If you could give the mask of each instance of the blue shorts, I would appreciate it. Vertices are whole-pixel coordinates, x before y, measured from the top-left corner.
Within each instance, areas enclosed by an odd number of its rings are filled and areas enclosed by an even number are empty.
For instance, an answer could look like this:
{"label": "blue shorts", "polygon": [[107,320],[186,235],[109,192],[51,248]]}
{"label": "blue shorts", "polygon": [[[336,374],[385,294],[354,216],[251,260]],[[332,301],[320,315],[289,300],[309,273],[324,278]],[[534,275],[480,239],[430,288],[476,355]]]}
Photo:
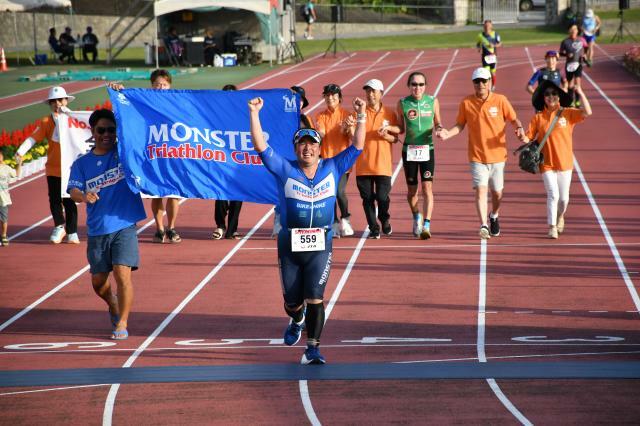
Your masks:
{"label": "blue shorts", "polygon": [[587,35],[583,35],[583,37],[588,44],[592,42],[595,42],[596,38],[596,35],[590,35],[592,36]]}
{"label": "blue shorts", "polygon": [[87,256],[90,266],[90,274],[107,273],[113,271],[113,265],[118,265],[129,266],[134,270],[138,269],[139,261],[139,255],[137,234],[135,225],[134,225],[112,233],[98,236],[88,236]]}
{"label": "blue shorts", "polygon": [[314,252],[292,252],[290,248],[290,236],[289,232],[282,231],[278,238],[278,257],[283,295],[286,304],[294,305],[301,305],[305,299],[323,299],[324,292],[331,268],[332,258],[332,240],[329,235],[325,241],[325,250]]}

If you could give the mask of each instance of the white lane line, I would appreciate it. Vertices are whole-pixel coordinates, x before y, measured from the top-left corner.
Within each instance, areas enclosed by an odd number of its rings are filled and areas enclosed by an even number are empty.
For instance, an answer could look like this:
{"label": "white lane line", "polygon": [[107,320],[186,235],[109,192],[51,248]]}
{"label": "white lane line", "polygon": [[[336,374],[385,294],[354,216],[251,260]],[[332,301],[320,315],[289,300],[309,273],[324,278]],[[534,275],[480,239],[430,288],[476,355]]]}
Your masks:
{"label": "white lane line", "polygon": [[342,59],[338,61],[333,63],[328,67],[312,75],[298,84],[299,85],[301,86],[314,79],[315,79],[320,76],[329,73],[333,69],[337,67],[344,62],[354,57],[358,53],[355,53],[351,56],[349,56]]}
{"label": "white lane line", "polygon": [[21,236],[51,219],[53,219],[52,218],[51,214],[43,219],[20,231],[12,235],[8,238],[9,240],[10,241]]}
{"label": "white lane line", "polygon": [[22,180],[21,180],[17,183],[15,183],[15,185],[9,187],[9,189],[10,191],[32,181],[33,181],[41,177],[45,176],[45,173],[39,173],[41,174],[34,175],[28,179]]}
{"label": "white lane line", "polygon": [[600,46],[599,44],[595,44],[595,45],[597,48],[598,49],[611,60],[621,65],[622,63],[621,61],[611,55],[601,47]]}
{"label": "white lane line", "polygon": [[[122,368],[129,368],[136,360],[151,344],[173,320],[198,294],[217,274],[235,254],[262,225],[272,214],[273,209],[270,209],[254,226],[200,282],[162,322],[145,340],[124,363]],[[103,415],[103,425],[111,425],[115,400],[120,384],[113,384],[110,389],[106,400]]]}
{"label": "white lane line", "polygon": [[632,280],[620,255],[616,245],[610,233],[603,217],[595,200],[588,184],[583,174],[580,165],[574,155],[574,166],[587,197],[603,233],[620,272],[636,309],[640,312],[640,298]]}
{"label": "white lane line", "polygon": [[[485,319],[486,295],[486,272],[487,244],[486,240],[482,240],[481,243],[479,280],[478,303],[478,321],[477,344],[478,361],[486,364],[487,360],[485,349],[485,333],[486,323]],[[488,378],[486,381],[495,395],[510,413],[521,423],[526,426],[532,426],[532,424],[511,402],[506,396],[493,378]]]}
{"label": "white lane line", "polygon": [[[470,243],[468,244],[431,244],[427,246],[423,245],[406,245],[402,244],[392,245],[379,245],[366,247],[365,250],[394,249],[431,250],[435,248],[442,249],[465,248],[478,248],[480,243]],[[606,242],[604,243],[537,243],[511,244],[491,243],[492,249],[509,248],[547,247],[551,246],[578,247],[594,247],[609,246]],[[246,247],[241,250],[277,250],[273,247]],[[334,246],[333,250],[352,250],[356,248],[355,244],[347,246]],[[638,246],[640,243],[618,243],[617,246]],[[638,274],[638,271],[629,271],[628,274]]]}
{"label": "white lane line", "polygon": [[[325,313],[325,325],[350,274],[352,269],[369,234],[368,227],[363,233],[357,245],[355,250],[350,259],[327,306]],[[308,420],[315,426],[321,424],[319,421],[311,402],[308,387],[308,382],[302,379],[299,383],[300,394]],[[403,75],[407,73],[416,62],[424,53],[422,50],[413,60],[397,77],[388,87],[386,91],[388,94],[391,89],[399,80]],[[392,188],[402,166],[402,162],[399,162],[392,177],[391,184]],[[441,80],[445,78],[458,52],[457,48]],[[437,90],[433,97],[437,96]],[[440,88],[441,84],[437,86]]]}
{"label": "white lane line", "polygon": [[[73,281],[85,272],[89,270],[90,266],[88,264],[61,283],[31,304],[16,314],[0,325],[0,332],[1,332],[13,323],[28,313],[43,302]],[[153,218],[135,232],[138,235],[151,225],[154,224]],[[178,203],[180,204],[184,203],[187,199],[183,199]],[[49,218],[45,218],[42,222],[48,220],[51,216]],[[14,238],[20,234],[17,234],[11,238]]]}
{"label": "white lane line", "polygon": [[274,78],[283,74],[286,74],[303,65],[308,65],[309,63],[322,56],[322,54],[318,54],[307,60],[297,64],[290,67],[287,67],[276,73],[268,76],[264,78],[245,86],[244,89],[248,89],[253,87],[259,84]]}
{"label": "white lane line", "polygon": [[636,133],[638,135],[640,135],[640,130],[629,118],[606,94],[585,71],[583,75],[599,93],[611,106],[627,123]]}
{"label": "white lane line", "polygon": [[[7,109],[1,110],[0,109],[0,114],[20,109],[39,104],[42,104],[42,100],[39,100],[28,104],[24,104],[19,106]],[[80,90],[70,92],[70,94],[74,95],[85,92],[93,90],[96,90],[102,87],[106,87],[107,86],[101,83],[98,85]],[[17,95],[21,95],[23,93],[21,93]]]}
{"label": "white lane line", "polygon": [[0,396],[5,396],[36,393],[46,392],[66,390],[71,390],[87,388],[109,386],[109,384],[96,384],[94,385],[86,385],[72,386],[64,387],[50,388],[34,390],[20,391],[1,393],[0,392]]}

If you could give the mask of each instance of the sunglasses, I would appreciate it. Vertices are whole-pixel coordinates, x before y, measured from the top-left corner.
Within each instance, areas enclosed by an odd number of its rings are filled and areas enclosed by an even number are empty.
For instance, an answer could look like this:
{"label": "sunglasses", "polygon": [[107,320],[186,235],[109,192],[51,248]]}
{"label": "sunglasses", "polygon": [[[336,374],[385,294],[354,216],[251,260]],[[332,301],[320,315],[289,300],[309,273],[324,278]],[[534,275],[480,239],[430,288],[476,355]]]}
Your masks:
{"label": "sunglasses", "polygon": [[426,85],[426,83],[411,82],[410,85],[414,87],[422,87]]}
{"label": "sunglasses", "polygon": [[559,93],[555,91],[545,91],[544,94],[545,97],[558,97],[559,95]]}
{"label": "sunglasses", "polygon": [[475,84],[487,84],[488,80],[487,79],[477,78],[473,80],[474,85]]}
{"label": "sunglasses", "polygon": [[111,134],[115,134],[116,132],[116,128],[115,126],[112,126],[108,127],[96,127],[96,132],[101,135],[105,133],[105,132],[109,132]]}
{"label": "sunglasses", "polygon": [[332,94],[339,93],[341,90],[339,86],[334,84],[330,84],[323,87],[323,94]]}
{"label": "sunglasses", "polygon": [[319,144],[321,143],[321,138],[317,131],[313,129],[308,129],[300,129],[295,133],[294,138],[294,144],[297,144],[303,141],[301,140],[306,137],[311,138],[312,142]]}

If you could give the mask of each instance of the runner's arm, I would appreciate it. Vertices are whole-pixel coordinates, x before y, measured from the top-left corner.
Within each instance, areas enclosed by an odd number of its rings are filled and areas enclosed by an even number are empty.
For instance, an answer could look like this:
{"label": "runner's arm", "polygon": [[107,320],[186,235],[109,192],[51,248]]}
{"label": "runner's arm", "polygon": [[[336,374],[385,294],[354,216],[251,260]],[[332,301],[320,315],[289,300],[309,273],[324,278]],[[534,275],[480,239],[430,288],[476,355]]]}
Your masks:
{"label": "runner's arm", "polygon": [[405,133],[406,130],[405,127],[404,113],[402,107],[400,99],[397,104],[397,109],[396,113],[398,118],[398,123],[399,133]]}
{"label": "runner's arm", "polygon": [[436,99],[434,99],[434,126],[432,130],[432,134],[435,134],[443,128],[441,122],[440,112],[439,105],[439,101],[436,97]]}
{"label": "runner's arm", "polygon": [[364,148],[365,137],[366,133],[366,102],[356,96],[352,102],[354,108],[356,112],[356,124],[352,140],[352,144],[356,149],[361,150]]}
{"label": "runner's arm", "polygon": [[592,115],[592,110],[589,102],[581,86],[576,86],[574,90],[578,95],[580,98],[580,108],[582,112],[583,117],[588,117]]}
{"label": "runner's arm", "polygon": [[261,125],[259,116],[259,112],[262,108],[264,104],[263,98],[257,97],[248,101],[248,105],[250,113],[250,127],[252,142],[256,151],[259,153],[266,150],[267,146],[264,137]]}

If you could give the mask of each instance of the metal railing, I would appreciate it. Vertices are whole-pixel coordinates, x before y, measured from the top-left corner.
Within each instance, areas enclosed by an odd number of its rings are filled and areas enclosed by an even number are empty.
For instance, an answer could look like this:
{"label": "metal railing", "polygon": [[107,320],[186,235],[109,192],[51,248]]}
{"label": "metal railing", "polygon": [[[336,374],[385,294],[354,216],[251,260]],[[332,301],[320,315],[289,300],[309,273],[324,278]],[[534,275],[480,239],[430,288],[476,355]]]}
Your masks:
{"label": "metal railing", "polygon": [[[340,18],[339,22],[344,23],[387,24],[452,24],[454,20],[454,13],[452,1],[433,2],[443,4],[437,5],[397,5],[393,4],[371,5],[358,5],[346,4],[339,6],[341,9],[339,14]],[[318,22],[331,23],[335,21],[335,5],[316,4],[315,8]],[[299,7],[296,18],[298,22],[305,22]]]}

